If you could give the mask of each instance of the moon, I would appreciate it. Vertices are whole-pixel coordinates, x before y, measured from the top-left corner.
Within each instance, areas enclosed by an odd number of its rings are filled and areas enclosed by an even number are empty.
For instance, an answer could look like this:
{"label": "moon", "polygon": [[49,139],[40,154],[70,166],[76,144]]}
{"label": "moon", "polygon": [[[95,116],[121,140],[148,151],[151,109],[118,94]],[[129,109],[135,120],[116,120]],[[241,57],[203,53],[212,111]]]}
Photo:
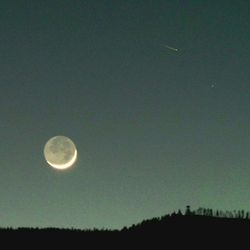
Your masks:
{"label": "moon", "polygon": [[63,170],[64,170],[73,166],[76,161],[77,157],[77,150],[75,145],[73,141],[67,137],[65,136],[58,135],[53,137],[48,140],[44,147],[44,155],[45,159],[50,166],[56,169]]}

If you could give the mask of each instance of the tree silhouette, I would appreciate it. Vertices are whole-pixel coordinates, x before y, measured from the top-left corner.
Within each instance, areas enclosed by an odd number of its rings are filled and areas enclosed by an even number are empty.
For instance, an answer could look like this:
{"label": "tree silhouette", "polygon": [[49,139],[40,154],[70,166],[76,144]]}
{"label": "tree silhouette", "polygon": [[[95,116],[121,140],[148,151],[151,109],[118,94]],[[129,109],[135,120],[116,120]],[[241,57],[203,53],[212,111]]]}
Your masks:
{"label": "tree silhouette", "polygon": [[180,209],[178,209],[177,215],[180,216],[182,216],[182,213]]}
{"label": "tree silhouette", "polygon": [[188,206],[187,204],[185,214],[186,215],[188,216],[192,214],[189,204]]}

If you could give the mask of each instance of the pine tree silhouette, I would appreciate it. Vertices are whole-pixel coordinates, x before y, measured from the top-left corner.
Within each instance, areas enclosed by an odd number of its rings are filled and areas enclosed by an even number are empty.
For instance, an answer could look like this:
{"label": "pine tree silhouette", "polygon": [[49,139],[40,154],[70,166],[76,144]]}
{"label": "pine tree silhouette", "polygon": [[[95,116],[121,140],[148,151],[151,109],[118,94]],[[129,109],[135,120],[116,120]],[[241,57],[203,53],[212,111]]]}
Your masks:
{"label": "pine tree silhouette", "polygon": [[190,206],[188,204],[186,207],[185,215],[189,216],[189,215],[193,214],[191,212]]}

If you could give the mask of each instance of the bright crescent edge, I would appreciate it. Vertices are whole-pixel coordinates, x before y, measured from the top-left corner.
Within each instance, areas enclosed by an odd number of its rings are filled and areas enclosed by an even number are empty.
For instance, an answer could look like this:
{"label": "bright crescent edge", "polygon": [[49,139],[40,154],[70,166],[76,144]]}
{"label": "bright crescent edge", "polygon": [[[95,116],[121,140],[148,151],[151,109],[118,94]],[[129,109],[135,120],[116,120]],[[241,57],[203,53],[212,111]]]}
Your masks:
{"label": "bright crescent edge", "polygon": [[58,165],[51,163],[47,160],[47,163],[54,168],[61,170],[67,169],[68,168],[72,166],[75,162],[77,158],[77,151],[75,148],[75,152],[74,155],[71,160],[67,163],[66,164]]}

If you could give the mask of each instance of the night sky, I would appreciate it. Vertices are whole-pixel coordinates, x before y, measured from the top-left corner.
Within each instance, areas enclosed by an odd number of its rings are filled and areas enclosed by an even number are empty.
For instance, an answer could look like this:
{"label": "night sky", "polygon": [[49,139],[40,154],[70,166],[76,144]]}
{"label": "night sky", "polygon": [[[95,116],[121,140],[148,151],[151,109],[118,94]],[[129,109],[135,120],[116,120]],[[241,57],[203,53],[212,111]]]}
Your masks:
{"label": "night sky", "polygon": [[[0,227],[9,226],[99,228],[121,228],[156,216],[160,216],[188,205],[192,208],[205,207],[216,209],[250,209],[250,67],[250,4],[248,0],[231,1],[165,0],[90,0],[86,1],[56,0],[0,0],[0,204]],[[49,167],[44,158],[43,149],[47,140],[56,135],[65,135],[73,140],[78,149],[78,161],[72,168],[62,171]],[[178,51],[170,49],[165,46],[175,47]]]}

